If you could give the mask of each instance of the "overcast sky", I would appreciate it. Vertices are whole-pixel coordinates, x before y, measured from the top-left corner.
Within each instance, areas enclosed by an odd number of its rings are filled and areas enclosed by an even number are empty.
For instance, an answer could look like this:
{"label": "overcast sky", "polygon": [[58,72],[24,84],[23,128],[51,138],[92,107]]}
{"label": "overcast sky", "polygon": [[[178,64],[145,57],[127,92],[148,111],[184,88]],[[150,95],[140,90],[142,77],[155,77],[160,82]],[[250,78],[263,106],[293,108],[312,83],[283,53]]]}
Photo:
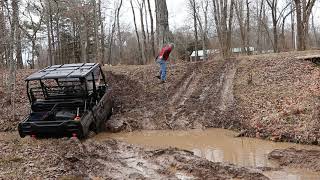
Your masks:
{"label": "overcast sky", "polygon": [[[188,16],[187,12],[186,1],[188,0],[167,0],[168,11],[169,15],[169,22],[170,28],[175,29],[182,26],[186,24],[186,20]],[[133,27],[133,20],[131,7],[130,2],[129,0],[124,0],[123,2],[123,6],[121,10],[121,15],[120,19],[122,23],[129,24]],[[134,3],[136,13],[137,23],[140,30],[140,25],[138,6]],[[152,8],[154,12],[154,0],[149,0],[152,5]],[[110,11],[111,10],[107,10],[107,14],[110,14]],[[109,20],[106,20],[110,22],[110,15],[109,16]],[[113,0],[116,1],[117,3],[117,0]]]}

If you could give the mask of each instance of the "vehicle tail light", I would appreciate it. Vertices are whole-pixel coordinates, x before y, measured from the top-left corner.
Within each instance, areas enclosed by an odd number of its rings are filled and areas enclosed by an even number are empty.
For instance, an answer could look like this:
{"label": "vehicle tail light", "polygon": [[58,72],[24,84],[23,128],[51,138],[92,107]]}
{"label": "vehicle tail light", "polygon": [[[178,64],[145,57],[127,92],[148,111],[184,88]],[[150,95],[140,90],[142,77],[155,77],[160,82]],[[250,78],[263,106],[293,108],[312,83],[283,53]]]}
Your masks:
{"label": "vehicle tail light", "polygon": [[79,108],[77,108],[77,114],[75,118],[73,119],[76,121],[80,121]]}

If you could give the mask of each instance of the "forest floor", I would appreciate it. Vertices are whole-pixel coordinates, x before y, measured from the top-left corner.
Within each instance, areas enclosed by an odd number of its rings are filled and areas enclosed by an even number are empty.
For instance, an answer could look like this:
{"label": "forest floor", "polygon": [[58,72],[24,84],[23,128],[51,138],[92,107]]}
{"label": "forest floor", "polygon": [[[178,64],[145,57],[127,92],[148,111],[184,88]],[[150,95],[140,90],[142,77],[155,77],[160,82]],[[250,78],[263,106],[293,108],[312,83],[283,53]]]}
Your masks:
{"label": "forest floor", "polygon": [[[243,136],[261,138],[276,141],[286,141],[310,144],[320,144],[320,67],[313,63],[297,57],[315,54],[320,54],[320,51],[310,51],[250,56],[242,56],[226,60],[215,59],[203,62],[169,64],[168,73],[168,80],[164,85],[154,76],[158,75],[158,65],[132,66],[105,66],[108,83],[112,86],[115,103],[114,114],[107,124],[108,129],[112,131],[159,130],[171,129],[176,130],[215,128],[223,128],[238,131]],[[117,178],[136,179],[149,178],[153,179],[168,178],[177,179],[185,177],[220,179],[265,179],[261,172],[246,168],[242,168],[231,165],[211,162],[195,156],[190,152],[173,148],[159,150],[145,149],[114,140],[99,142],[90,139],[83,142],[71,139],[51,140],[33,140],[29,138],[21,139],[14,133],[7,131],[15,131],[18,123],[28,112],[28,102],[25,93],[24,77],[30,74],[32,70],[25,70],[17,72],[17,79],[15,105],[18,110],[13,111],[6,99],[4,84],[0,85],[1,116],[0,121],[0,131],[6,131],[0,135],[0,178],[17,178],[26,176],[34,178],[46,177],[51,178],[61,177],[66,178],[88,177],[93,179],[106,178]],[[300,158],[295,151],[281,150],[282,156],[294,159]],[[315,152],[305,151],[303,155],[311,155]],[[319,164],[319,161],[313,161],[310,165]],[[3,73],[1,83],[6,78]],[[301,163],[293,160],[290,163]],[[288,163],[280,163],[287,167]],[[11,118],[13,112],[16,118]]]}

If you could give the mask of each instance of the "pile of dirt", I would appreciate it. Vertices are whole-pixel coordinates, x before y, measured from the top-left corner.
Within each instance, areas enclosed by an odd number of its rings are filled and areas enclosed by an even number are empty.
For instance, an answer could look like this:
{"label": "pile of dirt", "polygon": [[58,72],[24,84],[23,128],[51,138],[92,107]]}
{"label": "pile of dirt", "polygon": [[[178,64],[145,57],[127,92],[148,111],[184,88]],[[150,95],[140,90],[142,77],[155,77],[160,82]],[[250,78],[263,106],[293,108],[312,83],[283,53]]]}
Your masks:
{"label": "pile of dirt", "polygon": [[18,70],[16,74],[16,79],[15,90],[13,94],[14,96],[14,105],[11,103],[10,98],[10,94],[7,90],[7,82],[9,73],[5,70],[1,70],[0,79],[0,124],[1,124],[0,128],[0,132],[3,131],[12,131],[17,129],[17,125],[29,112],[29,103],[26,92],[26,86],[25,79],[28,75],[32,74],[35,70],[27,70],[23,69],[25,70]]}
{"label": "pile of dirt", "polygon": [[267,179],[260,171],[245,168],[241,168],[226,164],[209,162],[209,161],[195,156],[190,152],[173,148],[156,150],[146,150],[138,147],[113,140],[108,140],[100,142],[89,140],[82,142],[76,139],[40,140],[34,140],[30,138],[21,139],[15,138],[2,139],[0,142],[0,150],[1,154],[0,161],[0,179],[22,179],[27,176],[30,179],[84,179],[88,178],[93,179],[182,179],[190,178],[211,179]]}
{"label": "pile of dirt", "polygon": [[268,158],[272,160],[274,160],[278,162],[280,166],[287,166],[295,168],[299,168],[310,169],[316,171],[320,171],[320,151],[316,150],[298,150],[294,148],[290,148],[286,149],[277,149],[268,154]]}
{"label": "pile of dirt", "polygon": [[116,110],[111,122],[122,122],[122,129],[129,131],[143,129],[176,129],[207,128],[211,127],[224,128],[241,131],[243,135],[279,141],[288,141],[318,144],[320,140],[319,124],[320,102],[320,84],[319,80],[320,74],[320,68],[312,62],[295,58],[302,55],[320,54],[320,51],[295,52],[254,56],[247,56],[224,60],[216,59],[204,62],[182,63],[169,67],[168,83],[162,84],[154,76],[158,74],[158,69],[157,65],[139,66],[118,66],[106,67],[109,83],[115,89]]}

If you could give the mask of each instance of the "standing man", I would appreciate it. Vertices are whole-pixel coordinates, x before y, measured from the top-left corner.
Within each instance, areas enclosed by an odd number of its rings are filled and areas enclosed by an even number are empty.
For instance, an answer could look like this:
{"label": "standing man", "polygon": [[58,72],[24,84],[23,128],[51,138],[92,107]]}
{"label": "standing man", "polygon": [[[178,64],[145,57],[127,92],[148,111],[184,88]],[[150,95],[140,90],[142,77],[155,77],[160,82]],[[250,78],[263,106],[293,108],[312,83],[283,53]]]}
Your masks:
{"label": "standing man", "polygon": [[170,53],[171,53],[174,48],[174,44],[172,43],[169,44],[163,47],[156,59],[156,62],[160,64],[160,75],[155,77],[159,77],[157,78],[161,79],[161,83],[165,83],[166,81],[167,66],[167,62],[169,58]]}

